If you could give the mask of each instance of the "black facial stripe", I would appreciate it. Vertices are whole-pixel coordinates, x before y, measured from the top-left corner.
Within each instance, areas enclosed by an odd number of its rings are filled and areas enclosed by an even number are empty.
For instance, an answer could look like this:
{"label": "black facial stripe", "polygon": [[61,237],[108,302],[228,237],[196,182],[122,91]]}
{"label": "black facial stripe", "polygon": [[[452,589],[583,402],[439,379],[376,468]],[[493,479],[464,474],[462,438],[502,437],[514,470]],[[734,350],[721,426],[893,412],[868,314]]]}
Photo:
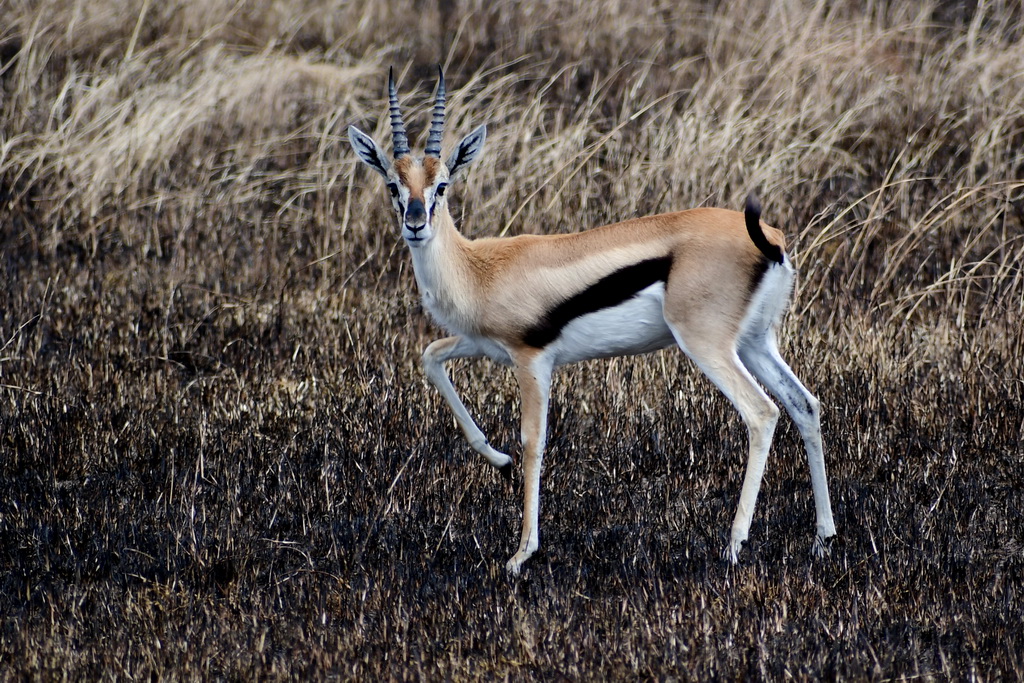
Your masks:
{"label": "black facial stripe", "polygon": [[523,338],[524,343],[535,348],[543,348],[559,337],[565,326],[578,317],[617,305],[631,298],[644,289],[658,282],[666,282],[673,262],[671,255],[642,261],[613,272],[578,293],[563,301],[547,312],[538,324],[528,329]]}

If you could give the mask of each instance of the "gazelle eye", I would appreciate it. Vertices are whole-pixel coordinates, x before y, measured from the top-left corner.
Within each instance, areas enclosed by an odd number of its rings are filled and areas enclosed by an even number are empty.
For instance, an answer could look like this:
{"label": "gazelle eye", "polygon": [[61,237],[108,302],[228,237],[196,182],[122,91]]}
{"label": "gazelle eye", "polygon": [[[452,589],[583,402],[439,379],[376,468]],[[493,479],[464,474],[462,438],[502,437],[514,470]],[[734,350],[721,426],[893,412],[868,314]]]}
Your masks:
{"label": "gazelle eye", "polygon": [[398,186],[394,183],[388,183],[387,187],[390,192],[392,197],[397,199],[399,195],[399,191]]}
{"label": "gazelle eye", "polygon": [[435,196],[439,198],[443,197],[447,187],[447,183],[442,183],[437,186],[435,192]]}

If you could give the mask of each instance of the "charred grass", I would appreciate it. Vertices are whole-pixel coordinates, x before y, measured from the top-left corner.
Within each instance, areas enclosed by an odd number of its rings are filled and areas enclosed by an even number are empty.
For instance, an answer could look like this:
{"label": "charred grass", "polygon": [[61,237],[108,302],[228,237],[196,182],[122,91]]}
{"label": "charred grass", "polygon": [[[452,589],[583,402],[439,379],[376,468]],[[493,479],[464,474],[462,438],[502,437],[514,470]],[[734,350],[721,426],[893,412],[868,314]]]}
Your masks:
{"label": "charred grass", "polygon": [[[0,678],[455,678],[1022,678],[1022,508],[1024,165],[1024,24],[1015,3],[700,3],[422,1],[383,3],[0,0]],[[399,71],[413,140],[422,144],[433,68],[441,60],[453,89],[446,145],[481,121],[489,123],[488,152],[454,193],[460,227],[471,236],[572,231],[626,217],[699,205],[739,206],[748,187],[760,187],[767,220],[786,231],[801,272],[783,351],[824,405],[826,455],[839,534],[826,561],[810,559],[814,507],[799,438],[782,420],[748,545],[737,568],[720,561],[742,475],[746,435],[733,410],[678,352],[580,365],[556,376],[542,503],[542,550],[515,581],[502,568],[518,537],[520,483],[507,484],[466,446],[418,366],[419,352],[439,332],[426,321],[378,179],[357,165],[343,134],[352,121],[387,141],[382,80],[390,63]],[[517,455],[518,411],[512,378],[489,364],[454,363],[456,383],[493,443]]]}

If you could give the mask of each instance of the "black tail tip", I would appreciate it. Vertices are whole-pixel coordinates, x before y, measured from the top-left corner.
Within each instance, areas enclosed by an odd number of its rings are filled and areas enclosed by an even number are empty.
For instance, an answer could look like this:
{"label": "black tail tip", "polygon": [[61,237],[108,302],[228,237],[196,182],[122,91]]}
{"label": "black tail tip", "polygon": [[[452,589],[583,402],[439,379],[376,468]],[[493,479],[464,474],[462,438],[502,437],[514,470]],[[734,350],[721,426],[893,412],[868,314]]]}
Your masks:
{"label": "black tail tip", "polygon": [[747,196],[744,214],[745,222],[748,233],[753,243],[762,253],[766,258],[775,263],[781,264],[785,261],[781,248],[768,240],[760,224],[760,219],[762,207],[756,193],[752,190]]}
{"label": "black tail tip", "polygon": [[511,461],[505,465],[499,468],[498,467],[499,471],[503,478],[510,482],[512,481],[513,473],[513,467]]}
{"label": "black tail tip", "polygon": [[746,198],[745,209],[745,214],[751,215],[752,213],[755,219],[759,219],[762,211],[761,204],[756,192],[752,190],[748,194]]}

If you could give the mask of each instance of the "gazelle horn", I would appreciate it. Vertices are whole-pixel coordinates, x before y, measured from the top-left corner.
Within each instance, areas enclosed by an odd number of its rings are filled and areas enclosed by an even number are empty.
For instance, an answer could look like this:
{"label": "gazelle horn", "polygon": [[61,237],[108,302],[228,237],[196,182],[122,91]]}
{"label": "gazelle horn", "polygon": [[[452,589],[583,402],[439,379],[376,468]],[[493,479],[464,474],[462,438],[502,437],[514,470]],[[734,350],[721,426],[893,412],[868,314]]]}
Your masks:
{"label": "gazelle horn", "polygon": [[446,92],[443,71],[439,64],[438,69],[439,77],[435,102],[432,117],[432,121],[425,149],[425,155],[440,158],[445,116],[445,106]]}
{"label": "gazelle horn", "polygon": [[410,153],[407,135],[399,106],[395,83],[393,76],[393,67],[389,69],[389,107],[393,136],[393,155],[396,160]]}

